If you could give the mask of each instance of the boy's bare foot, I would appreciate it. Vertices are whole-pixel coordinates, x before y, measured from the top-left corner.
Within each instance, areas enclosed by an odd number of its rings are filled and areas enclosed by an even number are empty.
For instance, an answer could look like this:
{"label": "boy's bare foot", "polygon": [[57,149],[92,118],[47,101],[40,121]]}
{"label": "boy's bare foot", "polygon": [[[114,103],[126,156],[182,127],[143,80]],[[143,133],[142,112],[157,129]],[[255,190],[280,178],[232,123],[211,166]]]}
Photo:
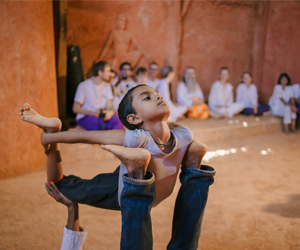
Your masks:
{"label": "boy's bare foot", "polygon": [[52,133],[59,132],[61,128],[62,125],[60,119],[56,118],[47,118],[40,115],[33,109],[31,108],[29,104],[25,103],[23,108],[18,109],[20,110],[19,115],[23,121],[25,121],[33,124],[39,127],[48,133]]}
{"label": "boy's bare foot", "polygon": [[151,158],[151,155],[149,151],[145,149],[139,148],[131,148],[115,145],[101,145],[102,148],[112,153],[117,156],[120,160],[125,165],[127,169],[127,173],[130,178],[138,179],[143,180],[146,173],[147,169],[147,168]]}

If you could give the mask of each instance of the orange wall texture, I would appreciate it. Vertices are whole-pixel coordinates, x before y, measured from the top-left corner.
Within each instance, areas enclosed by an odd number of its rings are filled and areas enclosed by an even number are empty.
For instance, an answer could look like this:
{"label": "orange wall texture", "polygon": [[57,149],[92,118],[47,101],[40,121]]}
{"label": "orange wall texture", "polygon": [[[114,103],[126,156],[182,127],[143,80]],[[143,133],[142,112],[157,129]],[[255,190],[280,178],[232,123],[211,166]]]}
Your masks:
{"label": "orange wall texture", "polygon": [[45,158],[40,140],[41,129],[34,127],[33,125],[24,123],[18,116],[18,109],[26,102],[30,103],[37,111],[47,116],[58,116],[54,52],[53,16],[52,9],[52,2],[48,1],[0,1],[0,72],[1,76],[0,81],[0,93],[1,107],[0,115],[1,119],[0,128],[1,147],[0,156],[0,178],[11,176],[27,172],[45,165]]}
{"label": "orange wall texture", "polygon": [[[68,1],[67,38],[68,44],[76,44],[80,46],[84,74],[86,74],[94,61],[100,54],[110,30],[116,28],[117,13],[125,13],[128,17],[128,29],[148,53],[150,58],[156,61],[161,65],[169,64],[177,70],[178,79],[184,67],[191,65],[197,69],[198,81],[204,91],[207,95],[211,85],[218,77],[218,71],[221,66],[228,66],[231,72],[231,83],[236,87],[240,82],[242,73],[246,70],[252,71],[254,78],[254,82],[257,86],[262,100],[267,101],[271,94],[277,78],[282,71],[286,71],[291,77],[294,83],[300,81],[299,66],[299,59],[296,55],[300,53],[299,39],[300,35],[300,1],[197,1],[193,0],[175,1]],[[147,60],[141,59],[140,66],[147,66]],[[173,95],[175,92],[176,82],[173,82]]]}

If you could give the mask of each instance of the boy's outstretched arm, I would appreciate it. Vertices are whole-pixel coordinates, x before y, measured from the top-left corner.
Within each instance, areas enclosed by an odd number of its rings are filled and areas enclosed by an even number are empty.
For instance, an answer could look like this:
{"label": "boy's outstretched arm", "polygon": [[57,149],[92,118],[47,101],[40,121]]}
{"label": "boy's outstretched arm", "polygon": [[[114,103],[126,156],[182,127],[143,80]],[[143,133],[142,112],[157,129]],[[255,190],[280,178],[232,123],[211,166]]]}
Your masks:
{"label": "boy's outstretched arm", "polygon": [[101,144],[118,145],[123,146],[125,137],[125,130],[121,129],[114,129],[116,130],[94,131],[69,131],[54,133],[42,133],[41,139],[41,143],[44,145],[55,143],[78,143],[97,144]]}

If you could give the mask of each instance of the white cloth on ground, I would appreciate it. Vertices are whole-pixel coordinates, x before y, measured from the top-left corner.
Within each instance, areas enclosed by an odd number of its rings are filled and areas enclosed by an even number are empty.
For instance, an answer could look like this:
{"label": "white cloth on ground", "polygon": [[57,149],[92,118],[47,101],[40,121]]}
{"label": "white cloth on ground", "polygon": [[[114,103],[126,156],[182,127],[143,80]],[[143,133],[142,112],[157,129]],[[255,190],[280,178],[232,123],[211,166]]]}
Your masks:
{"label": "white cloth on ground", "polygon": [[[81,108],[87,110],[91,111],[95,111],[99,109],[103,109],[107,106],[107,101],[113,99],[113,95],[112,91],[111,86],[108,82],[103,82],[99,85],[94,84],[92,80],[94,78],[92,77],[82,82],[78,85],[74,99],[74,101],[79,103],[82,105]],[[81,119],[82,118],[86,116],[83,114],[77,114],[76,119],[77,120]]]}
{"label": "white cloth on ground", "polygon": [[[184,156],[188,146],[193,140],[193,135],[189,128],[170,123],[169,126],[174,137],[175,145],[171,153],[167,154],[162,152],[154,140],[149,132],[141,129],[131,130],[126,130],[125,133],[124,146],[134,148],[143,148],[148,150],[151,155],[151,159],[148,168],[149,171],[153,173],[155,177],[156,197],[154,204],[154,206],[158,205],[161,202],[169,196],[170,196],[174,188],[177,177],[178,172]],[[122,177],[127,171],[126,166],[122,163],[121,163],[119,175],[119,179],[118,196],[119,205],[121,206],[120,198],[123,187],[123,181]]]}
{"label": "white cloth on ground", "polygon": [[187,107],[191,107],[193,102],[190,98],[197,97],[204,100],[203,92],[202,91],[198,83],[196,83],[196,88],[194,92],[192,93],[188,92],[188,89],[185,83],[181,81],[178,85],[177,88],[176,92],[177,94],[177,99],[178,103],[185,105]]}
{"label": "white cloth on ground", "polygon": [[291,124],[292,120],[292,119],[296,119],[296,113],[292,112],[291,108],[287,105],[286,105],[279,99],[283,98],[286,102],[290,102],[291,98],[295,97],[294,91],[292,86],[287,86],[283,89],[281,84],[279,84],[274,87],[274,89],[273,93],[269,101],[269,104],[271,108],[271,114],[277,116],[283,117],[283,120],[284,124]]}
{"label": "white cloth on ground", "polygon": [[157,90],[159,82],[159,79],[155,78],[156,79],[152,80],[148,78],[145,84],[155,89],[156,90]]}
{"label": "white cloth on ground", "polygon": [[236,102],[239,102],[243,104],[245,108],[253,108],[253,107],[258,105],[258,98],[257,89],[255,85],[254,84],[250,84],[249,88],[245,83],[240,83],[242,84],[239,84],[236,90]]}
{"label": "white cloth on ground", "polygon": [[83,250],[84,248],[84,243],[86,239],[87,235],[87,233],[84,229],[80,228],[81,231],[80,232],[67,229],[66,225],[64,228],[63,240],[62,241],[61,250]]}
{"label": "white cloth on ground", "polygon": [[181,106],[176,106],[172,101],[170,97],[169,86],[165,80],[163,79],[159,81],[158,89],[157,90],[161,95],[165,101],[166,101],[170,108],[171,112],[170,116],[173,121],[185,114],[187,110],[187,107],[185,106],[179,105]]}
{"label": "white cloth on ground", "polygon": [[[228,117],[232,117],[236,114],[240,112],[244,109],[244,105],[242,103],[238,102],[232,102],[234,101],[233,94],[233,87],[230,83],[226,83],[224,86],[219,82],[221,81],[217,81],[212,85],[209,96],[209,101],[208,103],[210,110],[218,114],[225,115],[226,115],[227,112]],[[224,106],[222,107],[217,107],[219,106]]]}

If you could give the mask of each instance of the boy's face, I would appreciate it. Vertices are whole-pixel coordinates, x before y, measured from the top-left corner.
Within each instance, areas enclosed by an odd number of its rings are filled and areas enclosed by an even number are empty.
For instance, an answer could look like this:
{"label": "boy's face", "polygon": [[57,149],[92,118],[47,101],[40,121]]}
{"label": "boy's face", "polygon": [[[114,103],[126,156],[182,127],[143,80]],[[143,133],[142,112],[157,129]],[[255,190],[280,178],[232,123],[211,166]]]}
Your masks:
{"label": "boy's face", "polygon": [[170,109],[168,105],[163,99],[161,95],[156,90],[151,87],[147,86],[142,86],[135,89],[132,94],[133,99],[132,104],[132,105],[136,112],[136,116],[137,116],[142,119],[143,123],[144,124],[145,124],[149,121],[153,122],[154,121],[158,121],[167,120],[170,114]]}
{"label": "boy's face", "polygon": [[148,73],[147,72],[145,73],[138,73],[140,74],[136,75],[136,78],[137,84],[145,84],[147,80],[148,76]]}

